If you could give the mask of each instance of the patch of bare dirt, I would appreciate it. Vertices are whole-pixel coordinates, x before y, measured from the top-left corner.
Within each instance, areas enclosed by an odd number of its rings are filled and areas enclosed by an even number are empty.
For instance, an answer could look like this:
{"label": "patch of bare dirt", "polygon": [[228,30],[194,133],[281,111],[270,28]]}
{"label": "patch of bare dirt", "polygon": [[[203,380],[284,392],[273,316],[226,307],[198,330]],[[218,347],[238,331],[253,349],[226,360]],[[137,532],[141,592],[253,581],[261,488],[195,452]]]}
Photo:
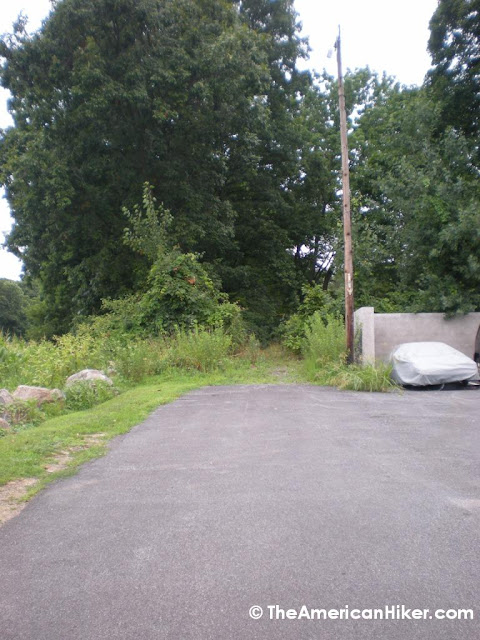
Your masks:
{"label": "patch of bare dirt", "polygon": [[0,526],[18,514],[26,506],[26,502],[21,502],[22,498],[24,498],[29,489],[37,483],[37,478],[25,478],[23,479],[15,480],[8,483],[0,488]]}
{"label": "patch of bare dirt", "polygon": [[272,375],[278,378],[285,378],[288,374],[288,368],[286,367],[279,367],[272,372]]}
{"label": "patch of bare dirt", "polygon": [[[0,488],[0,526],[15,516],[19,514],[26,505],[22,500],[26,495],[29,489],[39,481],[35,478],[25,478],[9,482]],[[72,459],[72,454],[85,449],[102,444],[105,441],[106,433],[97,433],[95,434],[89,434],[84,437],[84,444],[81,446],[71,447],[61,451],[56,454],[49,463],[44,466],[47,473],[55,473],[66,469]]]}
{"label": "patch of bare dirt", "polygon": [[72,447],[67,450],[58,452],[50,463],[44,466],[45,470],[49,473],[53,473],[61,471],[65,469],[68,465],[72,458],[72,453],[82,449],[81,447]]}
{"label": "patch of bare dirt", "polygon": [[87,446],[87,447],[96,446],[100,444],[103,444],[104,440],[104,438],[108,435],[105,433],[97,433],[95,434],[91,434],[84,436],[84,441]]}
{"label": "patch of bare dirt", "polygon": [[64,470],[68,465],[72,459],[72,454],[74,453],[103,443],[107,434],[103,433],[98,433],[94,434],[89,434],[84,437],[84,444],[80,446],[70,447],[57,453],[53,458],[51,462],[44,467],[47,473],[55,473]]}

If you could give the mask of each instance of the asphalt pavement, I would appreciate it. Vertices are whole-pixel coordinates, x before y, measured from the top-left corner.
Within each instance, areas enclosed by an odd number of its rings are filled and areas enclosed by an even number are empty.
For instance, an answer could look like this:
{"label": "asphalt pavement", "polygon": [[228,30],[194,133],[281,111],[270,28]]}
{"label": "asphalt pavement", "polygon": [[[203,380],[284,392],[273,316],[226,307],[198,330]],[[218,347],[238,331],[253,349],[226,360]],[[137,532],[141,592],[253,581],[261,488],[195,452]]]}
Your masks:
{"label": "asphalt pavement", "polygon": [[[479,585],[480,491],[480,391],[385,394],[354,393],[304,385],[280,386],[206,387],[160,408],[131,432],[112,441],[107,456],[84,465],[74,477],[59,480],[37,495],[18,516],[0,529],[0,638],[4,640],[417,640],[478,640],[480,633]],[[457,610],[473,610],[473,620],[453,619],[471,615]]]}

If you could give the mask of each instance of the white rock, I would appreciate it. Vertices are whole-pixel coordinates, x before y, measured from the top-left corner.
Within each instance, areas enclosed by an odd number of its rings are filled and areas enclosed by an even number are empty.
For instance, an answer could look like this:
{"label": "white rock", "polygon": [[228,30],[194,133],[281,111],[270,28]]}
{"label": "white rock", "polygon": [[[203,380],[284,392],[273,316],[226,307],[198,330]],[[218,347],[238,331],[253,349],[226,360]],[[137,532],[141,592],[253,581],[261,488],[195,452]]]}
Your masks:
{"label": "white rock", "polygon": [[14,402],[14,398],[13,397],[8,390],[4,389],[0,389],[0,405],[8,405]]}
{"label": "white rock", "polygon": [[2,418],[0,418],[0,429],[8,430],[10,428],[10,424],[5,420]]}
{"label": "white rock", "polygon": [[93,369],[86,369],[70,376],[66,381],[65,387],[69,387],[79,382],[93,382],[100,381],[105,383],[111,386],[113,385],[113,381],[101,371]]}
{"label": "white rock", "polygon": [[21,385],[12,393],[14,400],[29,401],[35,401],[39,407],[43,404],[65,399],[65,396],[61,390],[57,389],[50,389],[42,387],[29,386],[25,385]]}

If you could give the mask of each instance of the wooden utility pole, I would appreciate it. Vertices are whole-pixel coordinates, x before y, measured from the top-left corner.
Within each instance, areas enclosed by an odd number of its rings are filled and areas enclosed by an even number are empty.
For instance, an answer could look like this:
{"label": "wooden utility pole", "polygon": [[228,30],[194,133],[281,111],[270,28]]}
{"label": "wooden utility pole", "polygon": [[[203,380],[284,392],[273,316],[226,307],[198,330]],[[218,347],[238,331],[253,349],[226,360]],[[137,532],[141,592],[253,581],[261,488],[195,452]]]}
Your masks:
{"label": "wooden utility pole", "polygon": [[351,224],[350,182],[349,177],[349,162],[346,113],[344,84],[342,71],[340,26],[339,33],[335,46],[337,52],[338,74],[338,87],[340,118],[342,165],[343,203],[344,246],[345,304],[345,315],[347,358],[349,364],[354,363],[354,303],[353,280],[353,256]]}

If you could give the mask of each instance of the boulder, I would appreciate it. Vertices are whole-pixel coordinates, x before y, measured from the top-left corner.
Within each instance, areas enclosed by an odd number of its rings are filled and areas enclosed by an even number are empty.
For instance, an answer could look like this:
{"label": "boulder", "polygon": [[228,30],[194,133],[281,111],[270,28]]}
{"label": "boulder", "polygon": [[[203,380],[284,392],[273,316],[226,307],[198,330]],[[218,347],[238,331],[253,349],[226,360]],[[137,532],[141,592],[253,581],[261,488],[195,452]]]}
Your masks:
{"label": "boulder", "polygon": [[14,402],[14,398],[13,397],[8,390],[4,389],[0,389],[0,406],[3,405],[8,405]]}
{"label": "boulder", "polygon": [[89,382],[94,383],[100,381],[105,383],[110,386],[113,386],[113,381],[101,371],[93,369],[86,369],[81,371],[70,376],[66,381],[65,387],[69,387],[80,382]]}
{"label": "boulder", "polygon": [[7,421],[2,418],[0,418],[0,430],[6,430],[10,429],[10,425]]}
{"label": "boulder", "polygon": [[63,392],[58,389],[51,389],[40,387],[21,385],[12,393],[14,400],[27,401],[35,401],[39,407],[40,406],[45,403],[49,403],[65,399]]}

